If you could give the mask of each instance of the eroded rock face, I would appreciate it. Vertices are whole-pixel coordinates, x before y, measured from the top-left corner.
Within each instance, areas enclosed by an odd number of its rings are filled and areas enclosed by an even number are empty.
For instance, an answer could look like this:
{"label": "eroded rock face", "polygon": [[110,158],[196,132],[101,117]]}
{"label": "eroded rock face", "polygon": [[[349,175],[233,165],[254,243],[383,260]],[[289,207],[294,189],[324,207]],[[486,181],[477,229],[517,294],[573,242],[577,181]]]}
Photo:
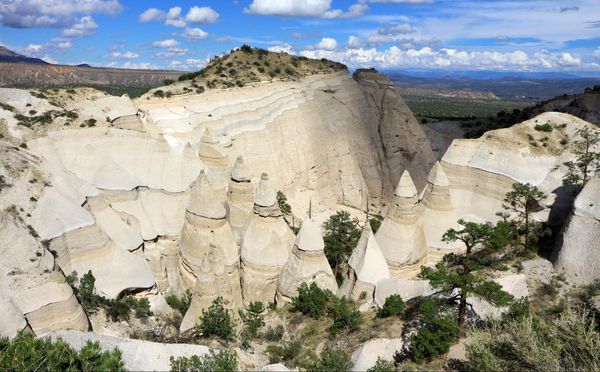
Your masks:
{"label": "eroded rock face", "polygon": [[600,278],[600,175],[596,175],[587,184],[576,198],[572,213],[564,229],[562,243],[558,246],[555,255],[555,267],[565,273],[569,280],[580,285],[587,285]]}
{"label": "eroded rock face", "polygon": [[248,221],[244,229],[241,247],[241,274],[244,306],[253,301],[260,301],[264,303],[274,303],[277,286],[277,281],[284,265],[288,259],[293,242],[293,234],[283,219],[277,203],[275,191],[271,185],[267,175],[263,174],[257,188],[253,214]]}
{"label": "eroded rock face", "polygon": [[399,88],[394,86],[387,76],[368,70],[358,71],[354,74],[354,78],[360,86],[367,98],[370,109],[374,111],[373,129],[373,134],[381,144],[384,158],[383,167],[391,185],[397,185],[403,172],[407,169],[412,176],[417,187],[420,191],[425,185],[427,173],[434,163],[435,159],[431,146],[422,127],[416,120],[400,95]]}
{"label": "eroded rock face", "polygon": [[211,303],[213,299],[220,295],[224,298],[225,303],[232,308],[238,308],[241,303],[241,295],[239,273],[239,250],[234,240],[232,231],[226,218],[227,214],[224,205],[216,196],[202,171],[191,192],[190,198],[186,207],[185,222],[182,230],[180,242],[180,263],[181,287],[178,292],[181,293],[187,289],[193,290],[192,305],[182,324],[182,329],[187,329],[195,323],[202,310]]}
{"label": "eroded rock face", "polygon": [[394,357],[397,352],[401,351],[403,343],[401,338],[396,339],[378,338],[367,341],[363,344],[353,353],[351,358],[354,365],[351,371],[365,371],[370,368],[373,367],[379,358],[385,361],[394,362]]}
{"label": "eroded rock face", "polygon": [[422,222],[419,210],[417,190],[408,171],[404,171],[394,193],[393,201],[384,220],[375,235],[378,244],[387,262],[392,275],[399,276],[410,267],[422,262],[426,257],[428,249]]}
{"label": "eroded rock face", "polygon": [[331,268],[324,253],[324,243],[321,234],[321,229],[318,223],[311,219],[306,219],[303,223],[297,236],[291,253],[283,268],[278,280],[277,291],[277,304],[282,305],[288,302],[298,294],[297,288],[303,283],[309,284],[313,282],[318,285],[321,289],[327,289],[335,294],[339,290]]}

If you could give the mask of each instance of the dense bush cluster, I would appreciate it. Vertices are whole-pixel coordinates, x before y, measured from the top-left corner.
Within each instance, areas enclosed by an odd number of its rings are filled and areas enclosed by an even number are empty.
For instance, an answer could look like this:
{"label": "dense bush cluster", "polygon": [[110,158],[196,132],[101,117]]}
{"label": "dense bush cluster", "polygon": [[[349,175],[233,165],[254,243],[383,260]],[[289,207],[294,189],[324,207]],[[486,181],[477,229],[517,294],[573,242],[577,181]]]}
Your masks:
{"label": "dense bush cluster", "polygon": [[400,316],[404,310],[405,304],[401,296],[397,294],[395,294],[386,298],[385,302],[383,306],[377,310],[377,317],[381,318],[385,318],[395,316]]}
{"label": "dense bush cluster", "polygon": [[223,349],[217,353],[212,350],[207,354],[201,357],[197,356],[187,357],[170,358],[171,371],[174,372],[231,372],[238,371],[238,362],[235,352]]}
{"label": "dense bush cluster", "polygon": [[222,297],[217,297],[208,309],[202,311],[202,315],[200,317],[200,322],[195,327],[195,331],[205,337],[216,337],[226,341],[232,340],[235,332],[233,318],[230,310],[226,309],[224,306]]}
{"label": "dense bush cluster", "polygon": [[48,338],[37,338],[31,333],[21,333],[11,341],[5,337],[0,339],[0,370],[7,371],[125,371],[121,353],[117,348],[111,351],[102,351],[98,342],[87,342],[82,349],[78,352],[61,339],[54,341]]}
{"label": "dense bush cluster", "polygon": [[183,317],[191,305],[192,296],[192,292],[188,289],[180,299],[174,294],[170,294],[165,297],[166,302],[172,309],[177,310]]}
{"label": "dense bush cluster", "polygon": [[584,310],[571,308],[566,310],[557,317],[549,321],[544,321],[532,315],[516,318],[503,323],[496,323],[487,329],[472,331],[467,347],[468,368],[472,370],[499,370],[512,371],[529,370],[552,371],[600,371],[600,332],[597,324],[589,312]]}

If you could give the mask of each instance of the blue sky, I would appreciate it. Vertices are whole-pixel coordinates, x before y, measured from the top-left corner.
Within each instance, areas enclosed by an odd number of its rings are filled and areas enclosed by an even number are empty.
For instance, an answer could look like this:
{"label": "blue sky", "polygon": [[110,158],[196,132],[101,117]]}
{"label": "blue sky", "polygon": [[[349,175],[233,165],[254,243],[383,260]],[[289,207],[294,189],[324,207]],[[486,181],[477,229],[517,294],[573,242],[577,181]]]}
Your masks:
{"label": "blue sky", "polygon": [[600,0],[487,0],[483,1],[439,0],[225,0],[218,1],[95,0],[0,0],[0,44],[21,53],[42,58],[50,62],[68,64],[88,63],[97,66],[198,70],[212,56],[221,54],[245,43],[258,47],[286,51],[311,57],[338,60],[352,67],[458,70],[559,71],[600,72]]}

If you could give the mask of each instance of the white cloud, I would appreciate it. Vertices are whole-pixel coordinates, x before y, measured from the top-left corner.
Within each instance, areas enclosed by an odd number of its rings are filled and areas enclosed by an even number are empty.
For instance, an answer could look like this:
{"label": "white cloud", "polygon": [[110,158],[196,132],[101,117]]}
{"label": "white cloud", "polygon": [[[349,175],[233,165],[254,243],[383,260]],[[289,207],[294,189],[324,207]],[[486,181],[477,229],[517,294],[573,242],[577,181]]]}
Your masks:
{"label": "white cloud", "polygon": [[196,23],[213,23],[217,21],[219,17],[219,13],[218,13],[209,7],[201,7],[193,6],[188,12],[185,18],[187,22]]}
{"label": "white cloud", "polygon": [[169,65],[169,68],[177,70],[191,71],[195,71],[199,70],[205,66],[209,62],[209,58],[201,59],[197,59],[189,58],[182,62],[178,60],[172,60]]}
{"label": "white cloud", "polygon": [[[73,43],[70,39],[64,38],[54,38],[49,41],[43,44],[29,44],[22,51],[25,55],[37,57],[41,58],[41,54],[50,52],[55,51],[65,50],[73,47]],[[43,56],[46,57],[47,55]]]}
{"label": "white cloud", "polygon": [[378,29],[377,33],[381,35],[391,35],[406,34],[413,33],[414,29],[408,23],[404,23],[402,24],[398,24]]}
{"label": "white cloud", "polygon": [[329,38],[325,37],[327,38],[322,38],[320,42],[313,47],[316,49],[331,51],[335,50],[338,46],[338,44],[336,40],[332,38]]}
{"label": "white cloud", "polygon": [[529,53],[520,50],[509,52],[487,51],[468,51],[445,48],[435,50],[430,47],[424,47],[420,49],[413,49],[403,50],[396,46],[392,46],[386,49],[380,50],[376,48],[349,48],[344,50],[304,49],[300,54],[310,58],[326,58],[344,63],[352,67],[368,67],[373,66],[387,68],[415,68],[448,69],[472,69],[515,71],[530,71],[568,69],[598,69],[598,64],[584,64],[580,58],[569,53],[551,53],[546,51]]}
{"label": "white cloud", "polygon": [[374,3],[395,3],[400,4],[398,3],[413,4],[417,4],[432,3],[436,1],[434,0],[369,0],[369,2]]}
{"label": "white cloud", "polygon": [[599,47],[593,52],[593,56],[600,58],[600,47]]}
{"label": "white cloud", "polygon": [[183,34],[182,34],[185,38],[193,40],[200,40],[205,39],[208,37],[208,33],[203,30],[199,28],[186,28]]}
{"label": "white cloud", "polygon": [[189,50],[185,48],[175,47],[171,48],[169,48],[165,51],[159,52],[154,55],[158,58],[167,58],[180,57],[185,55],[189,53]]}
{"label": "white cloud", "polygon": [[46,62],[53,64],[58,64],[61,63],[57,60],[53,58],[48,55],[44,55],[44,56],[40,58]]}
{"label": "white cloud", "polygon": [[169,48],[176,47],[180,44],[174,39],[164,39],[166,40],[161,40],[153,42],[152,44],[154,47],[163,48]]}
{"label": "white cloud", "polygon": [[273,46],[268,48],[269,51],[274,52],[282,52],[290,54],[295,54],[294,51],[293,46],[289,44],[281,44],[283,45],[279,45]]}
{"label": "white cloud", "polygon": [[181,28],[186,27],[188,22],[193,23],[213,23],[217,21],[220,15],[210,7],[199,7],[195,6],[189,9],[184,18],[182,15],[182,8],[178,6],[170,8],[167,12],[156,8],[150,8],[139,15],[139,22],[164,21],[164,25]]}
{"label": "white cloud", "polygon": [[63,31],[63,35],[72,37],[77,36],[88,36],[93,34],[98,27],[98,26],[94,20],[91,16],[83,16],[79,21]]}
{"label": "white cloud", "polygon": [[149,8],[141,14],[140,13],[139,20],[141,22],[142,22],[160,21],[166,18],[166,13],[161,10],[154,8]]}
{"label": "white cloud", "polygon": [[114,52],[110,54],[109,53],[109,58],[116,59],[134,59],[139,57],[139,55],[135,53],[131,52],[123,52],[125,53],[118,52]]}
{"label": "white cloud", "polygon": [[363,45],[363,41],[358,37],[354,35],[350,35],[347,42],[347,46],[350,48],[359,48]]}
{"label": "white cloud", "polygon": [[81,18],[76,15],[88,15],[98,13],[105,13],[112,14],[122,11],[122,6],[118,0],[6,0],[0,1],[0,24],[7,27],[20,28],[50,27],[68,29],[81,22]]}
{"label": "white cloud", "polygon": [[295,17],[339,18],[348,18],[362,15],[368,8],[365,0],[360,0],[356,3],[350,6],[346,12],[340,9],[331,9],[332,0],[253,0],[251,4],[243,10],[247,13],[272,16]]}
{"label": "white cloud", "polygon": [[[140,62],[136,63],[132,62],[124,62],[120,67],[120,68],[129,69],[155,69],[159,68],[157,66],[150,63],[144,62]],[[119,67],[115,65],[114,65],[110,67]]]}

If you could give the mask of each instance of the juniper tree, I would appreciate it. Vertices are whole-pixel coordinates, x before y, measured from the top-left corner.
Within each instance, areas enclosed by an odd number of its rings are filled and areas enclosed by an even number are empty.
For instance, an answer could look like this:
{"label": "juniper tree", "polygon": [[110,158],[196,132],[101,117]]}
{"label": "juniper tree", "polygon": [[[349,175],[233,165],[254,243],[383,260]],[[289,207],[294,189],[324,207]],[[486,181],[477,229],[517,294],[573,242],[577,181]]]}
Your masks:
{"label": "juniper tree", "polygon": [[563,180],[563,185],[574,186],[578,190],[584,187],[594,173],[600,171],[600,152],[594,151],[600,143],[600,132],[586,127],[577,131],[579,139],[573,142],[572,151],[576,157],[575,161],[568,161],[563,164],[568,167],[568,171]]}
{"label": "juniper tree", "polygon": [[350,219],[350,214],[345,211],[339,211],[333,215],[323,224],[324,232],[325,254],[336,278],[339,284],[340,284],[344,270],[348,260],[360,237],[361,232],[357,227],[357,222]]}
{"label": "juniper tree", "polygon": [[465,245],[467,250],[463,253],[451,253],[444,256],[442,260],[434,268],[423,267],[421,273],[422,277],[429,280],[432,287],[458,301],[458,312],[457,317],[460,330],[464,330],[467,305],[467,299],[472,296],[480,298],[497,306],[507,305],[512,299],[511,295],[503,291],[498,283],[484,278],[477,273],[491,266],[489,258],[502,247],[494,242],[495,227],[490,223],[483,223],[468,222],[461,219],[457,222],[463,227],[459,230],[450,229],[443,235],[442,240],[446,242],[462,241]]}
{"label": "juniper tree", "polygon": [[535,186],[528,183],[513,183],[511,191],[507,193],[504,201],[503,208],[515,214],[515,221],[518,228],[524,237],[523,245],[526,252],[536,243],[540,237],[548,234],[548,230],[544,228],[543,223],[533,220],[531,214],[540,208],[540,201],[547,196]]}

